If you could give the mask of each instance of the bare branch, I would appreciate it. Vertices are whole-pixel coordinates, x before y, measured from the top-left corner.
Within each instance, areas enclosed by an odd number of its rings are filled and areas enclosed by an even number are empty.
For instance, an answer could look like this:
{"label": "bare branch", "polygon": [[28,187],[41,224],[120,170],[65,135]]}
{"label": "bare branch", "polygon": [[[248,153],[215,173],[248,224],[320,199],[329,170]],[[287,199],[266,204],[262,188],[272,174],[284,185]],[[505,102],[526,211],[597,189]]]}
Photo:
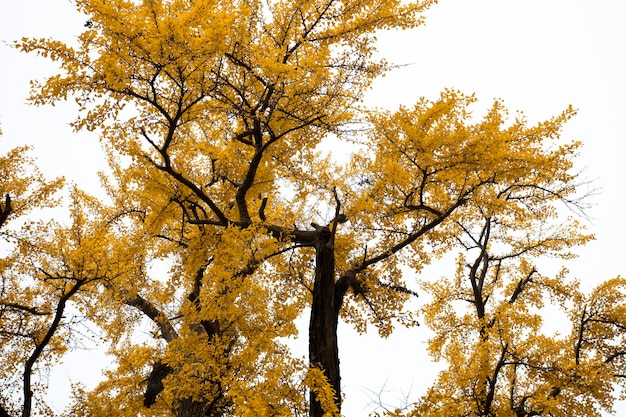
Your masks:
{"label": "bare branch", "polygon": [[24,311],[30,313],[34,315],[43,316],[52,314],[52,312],[46,311],[40,311],[35,308],[37,307],[31,307],[25,306],[15,303],[5,303],[4,306],[18,310]]}

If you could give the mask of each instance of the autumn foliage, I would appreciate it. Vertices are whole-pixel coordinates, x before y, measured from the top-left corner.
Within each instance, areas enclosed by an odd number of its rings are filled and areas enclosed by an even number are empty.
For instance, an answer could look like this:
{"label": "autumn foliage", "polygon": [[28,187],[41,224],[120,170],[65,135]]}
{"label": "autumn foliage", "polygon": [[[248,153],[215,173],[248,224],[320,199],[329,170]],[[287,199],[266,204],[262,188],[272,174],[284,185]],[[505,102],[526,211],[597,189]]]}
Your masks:
{"label": "autumn foliage", "polygon": [[[43,106],[71,98],[78,106],[74,127],[98,132],[111,168],[101,176],[104,194],[100,199],[78,189],[63,190],[61,181],[46,182],[27,162],[20,148],[0,158],[0,190],[6,197],[0,205],[0,233],[8,249],[0,260],[0,416],[52,414],[45,404],[45,370],[72,348],[77,326],[89,324],[105,342],[114,362],[93,391],[75,386],[73,403],[65,413],[75,416],[339,416],[342,401],[337,326],[341,319],[363,333],[372,327],[386,337],[398,323],[411,327],[420,319],[435,332],[429,346],[432,357],[448,366],[418,402],[385,413],[391,416],[591,416],[611,408],[624,375],[626,313],[621,305],[626,282],[616,277],[587,294],[563,272],[541,271],[542,259],[570,259],[572,249],[593,238],[567,211],[583,208],[573,161],[580,143],[560,139],[562,127],[575,113],[572,107],[544,122],[530,126],[520,113],[513,118],[498,100],[480,118],[470,111],[477,98],[451,89],[392,112],[364,106],[363,97],[375,79],[393,70],[387,62],[373,58],[377,31],[414,28],[422,24],[422,12],[435,1],[355,0],[270,1],[156,0],[78,0],[77,6],[89,19],[74,46],[50,39],[22,39],[15,46],[59,63],[59,73],[34,84],[30,101]],[[417,282],[403,278],[452,255],[458,256],[455,274]],[[68,222],[38,222],[32,212],[58,206],[69,209]],[[569,325],[563,333],[544,331],[544,312],[557,308]],[[307,339],[309,358],[296,357],[289,348],[289,338]],[[415,311],[408,302],[419,290],[431,300]],[[302,314],[309,317],[309,329],[297,329],[295,322]],[[80,313],[82,324],[67,319],[68,307]],[[148,323],[153,333],[148,337],[136,333]],[[65,193],[64,204],[52,198]]]}

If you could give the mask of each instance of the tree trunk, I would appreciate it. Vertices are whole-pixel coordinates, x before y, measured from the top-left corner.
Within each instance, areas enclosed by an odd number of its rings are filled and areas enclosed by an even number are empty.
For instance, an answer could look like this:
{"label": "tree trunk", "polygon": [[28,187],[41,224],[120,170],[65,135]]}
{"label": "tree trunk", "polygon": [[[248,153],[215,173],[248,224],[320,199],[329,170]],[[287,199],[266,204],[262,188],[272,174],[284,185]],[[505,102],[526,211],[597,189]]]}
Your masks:
{"label": "tree trunk", "polygon": [[223,395],[221,389],[214,396],[212,400],[208,398],[204,398],[200,401],[189,398],[178,401],[173,411],[176,417],[218,417],[228,415],[233,415],[228,412],[231,403],[227,397]]}
{"label": "tree trunk", "polygon": [[[335,295],[335,266],[333,237],[328,227],[321,227],[318,231],[318,237],[315,243],[316,255],[315,276],[309,330],[309,359],[311,366],[315,366],[323,371],[335,393],[335,400],[338,410],[340,410],[341,392],[337,333],[338,317],[339,310],[336,306]],[[311,391],[310,398],[310,417],[323,417],[324,412],[315,394]]]}
{"label": "tree trunk", "polygon": [[207,406],[205,402],[194,401],[190,399],[186,399],[181,401],[178,405],[175,410],[175,415],[178,417],[202,417],[213,414],[206,414],[207,410]]}

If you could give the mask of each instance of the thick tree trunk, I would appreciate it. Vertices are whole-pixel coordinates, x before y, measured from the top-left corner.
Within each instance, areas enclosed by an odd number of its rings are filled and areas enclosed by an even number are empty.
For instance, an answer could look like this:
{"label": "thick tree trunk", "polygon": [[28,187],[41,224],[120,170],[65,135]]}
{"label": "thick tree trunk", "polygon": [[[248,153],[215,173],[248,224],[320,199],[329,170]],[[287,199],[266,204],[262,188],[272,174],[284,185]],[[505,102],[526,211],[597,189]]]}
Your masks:
{"label": "thick tree trunk", "polygon": [[[316,255],[315,278],[314,282],[312,306],[309,329],[309,359],[311,365],[317,367],[323,371],[335,393],[335,402],[339,410],[341,395],[337,332],[338,318],[338,311],[335,298],[335,269],[334,248],[332,235],[328,227],[321,227],[315,245]],[[322,417],[325,413],[313,392],[310,396],[310,417]]]}
{"label": "thick tree trunk", "polygon": [[210,402],[208,400],[200,401],[196,401],[192,399],[187,399],[180,401],[174,411],[174,415],[177,417],[217,417],[227,415],[231,415],[226,412],[227,404],[222,395]]}
{"label": "thick tree trunk", "polygon": [[180,402],[175,410],[175,415],[178,417],[202,417],[214,414],[207,414],[207,403],[195,401],[188,399]]}

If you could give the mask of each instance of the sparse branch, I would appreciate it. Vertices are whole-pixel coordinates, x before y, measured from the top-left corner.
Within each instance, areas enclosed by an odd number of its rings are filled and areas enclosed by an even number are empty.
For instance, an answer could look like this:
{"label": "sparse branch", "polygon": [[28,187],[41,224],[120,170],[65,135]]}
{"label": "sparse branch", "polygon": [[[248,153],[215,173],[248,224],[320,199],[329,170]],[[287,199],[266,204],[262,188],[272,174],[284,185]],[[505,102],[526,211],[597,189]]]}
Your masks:
{"label": "sparse branch", "polygon": [[277,225],[265,225],[265,226],[272,236],[280,241],[289,240],[295,243],[303,244],[301,245],[306,246],[312,246],[315,244],[315,240],[317,236],[317,231],[306,230],[302,230],[295,228],[287,228]]}
{"label": "sparse branch", "polygon": [[285,110],[285,109],[280,108],[276,110],[291,118],[300,122],[301,123],[277,134],[272,131],[271,139],[265,144],[265,148],[266,147],[277,141],[292,132],[297,131],[321,121],[324,116],[320,115],[305,119],[303,119]]}
{"label": "sparse branch", "polygon": [[491,219],[486,217],[485,222],[478,239],[473,239],[478,247],[480,248],[480,252],[470,267],[469,278],[472,289],[474,300],[473,300],[476,310],[478,318],[482,319],[485,314],[485,305],[487,301],[483,294],[484,282],[489,266],[489,258],[487,250],[488,243],[490,236]]}
{"label": "sparse branch", "polygon": [[413,205],[415,204],[409,204],[405,205],[405,208],[411,211],[425,211],[434,215],[438,217],[444,216],[442,212],[436,209],[425,204]]}
{"label": "sparse branch", "polygon": [[308,245],[296,244],[275,251],[264,256],[259,259],[251,259],[247,265],[243,268],[236,272],[232,277],[244,277],[252,275],[264,262],[272,258],[280,255],[287,252],[292,251],[297,248],[305,247]]}
{"label": "sparse branch", "polygon": [[509,299],[509,304],[513,304],[517,299],[519,296],[523,291],[528,283],[532,281],[532,277],[537,271],[534,267],[527,275],[525,278],[521,278],[518,282],[518,283],[513,293]]}
{"label": "sparse branch", "polygon": [[466,198],[460,198],[445,212],[440,216],[424,225],[420,228],[412,233],[404,239],[394,245],[387,250],[363,261],[351,269],[355,273],[361,272],[370,266],[387,259],[411,244],[444,221],[459,207],[466,203]]}
{"label": "sparse branch", "polygon": [[132,88],[128,88],[120,90],[111,88],[108,86],[105,88],[110,92],[118,95],[131,97],[137,99],[138,101],[147,103],[154,107],[158,112],[160,114],[170,123],[174,120],[166,109],[158,102],[157,98],[158,94],[154,87],[154,81],[151,85],[153,94],[153,97],[149,97],[136,92]]}
{"label": "sparse branch", "polygon": [[257,74],[252,67],[241,59],[236,57],[233,53],[226,53],[225,55],[230,61],[236,65],[244,69],[256,79],[260,83],[264,86],[267,86],[267,81]]}
{"label": "sparse branch", "polygon": [[348,289],[352,289],[355,295],[365,295],[365,290],[362,286],[360,281],[357,278],[355,273],[349,271],[343,274],[337,281],[335,284],[335,298],[334,305],[337,314],[341,308],[345,295]]}
{"label": "sparse branch", "polygon": [[25,306],[15,303],[7,303],[2,305],[13,309],[22,311],[27,312],[34,315],[41,316],[51,315],[53,313],[49,311],[41,311],[39,310],[35,307],[31,307]]}
{"label": "sparse branch", "polygon": [[252,137],[255,131],[251,130],[247,130],[238,134],[233,137],[233,140],[238,141],[246,145],[250,146],[254,146],[253,142],[250,140],[245,139],[248,137]]}
{"label": "sparse branch", "polygon": [[157,361],[154,364],[150,374],[148,376],[146,389],[144,395],[143,406],[150,408],[156,401],[157,396],[164,390],[163,379],[172,373],[173,369],[168,365]]}
{"label": "sparse branch", "polygon": [[626,351],[618,351],[606,357],[604,363],[610,363],[616,359],[626,356]]}
{"label": "sparse branch", "polygon": [[[214,224],[224,226],[231,224],[229,220],[212,199],[198,187],[195,183],[184,176],[184,175],[177,171],[169,164],[161,165],[149,159],[150,163],[154,165],[158,169],[167,173],[180,183],[188,188],[201,200],[206,204],[217,217],[217,221],[212,221],[210,224]],[[209,224],[208,222],[204,222],[204,224]]]}
{"label": "sparse branch", "polygon": [[[459,207],[465,203],[465,199],[459,199],[456,203],[451,206],[448,211],[407,236],[406,238],[394,245],[386,251],[369,258],[364,257],[360,264],[345,272],[341,278],[337,281],[335,292],[335,304],[336,308],[340,308],[343,302],[343,299],[348,288],[352,287],[356,294],[364,294],[363,290],[356,276],[360,272],[377,263],[386,260],[415,241],[429,231],[441,223],[447,218]],[[397,286],[389,285],[388,288],[413,295],[417,294],[405,288]],[[386,286],[382,282],[382,286]]]}
{"label": "sparse branch", "polygon": [[206,266],[203,266],[197,269],[193,282],[192,291],[187,295],[188,300],[198,307],[199,307],[200,299],[199,300],[202,284],[202,280],[204,276],[205,270],[206,272],[206,267],[211,263],[212,259],[210,259]]}
{"label": "sparse branch", "polygon": [[597,314],[593,317],[588,319],[588,322],[593,323],[598,323],[615,327],[621,331],[626,331],[626,326],[620,323],[613,319],[608,319],[600,315]]}

